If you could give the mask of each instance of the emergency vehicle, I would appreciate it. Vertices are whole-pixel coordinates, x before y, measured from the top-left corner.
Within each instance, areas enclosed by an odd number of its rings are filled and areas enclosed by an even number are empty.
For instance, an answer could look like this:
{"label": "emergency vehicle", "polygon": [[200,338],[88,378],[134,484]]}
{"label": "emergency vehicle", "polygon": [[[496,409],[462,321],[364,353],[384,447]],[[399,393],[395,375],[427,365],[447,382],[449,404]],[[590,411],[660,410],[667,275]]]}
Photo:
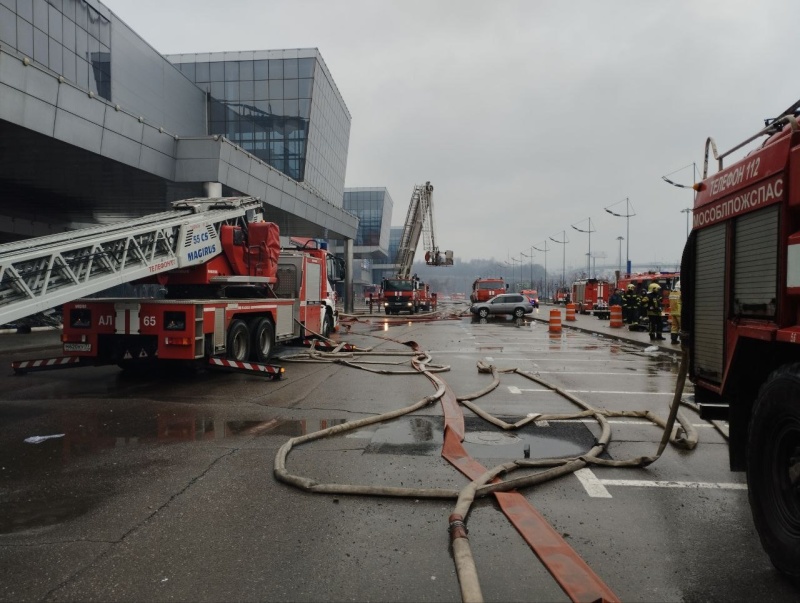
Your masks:
{"label": "emergency vehicle", "polygon": [[533,289],[524,289],[520,291],[521,294],[526,296],[530,301],[531,305],[535,308],[539,308],[539,302],[538,291]]}
{"label": "emergency vehicle", "polygon": [[416,275],[410,274],[420,238],[424,237],[425,259],[427,265],[436,266],[453,266],[453,253],[450,249],[442,253],[436,245],[433,206],[433,185],[428,181],[423,185],[414,185],[406,219],[394,261],[398,269],[397,274],[392,278],[383,278],[381,285],[382,293],[381,302],[387,314],[397,314],[403,310],[415,315],[421,309],[430,309],[432,302],[429,289],[420,289],[420,282]]}
{"label": "emergency vehicle", "polygon": [[472,304],[487,301],[493,297],[502,294],[506,292],[507,286],[501,276],[496,278],[479,278],[474,281],[472,285],[472,291],[470,295],[470,300]]}
{"label": "emergency vehicle", "polygon": [[[338,326],[332,281],[343,278],[343,263],[327,252],[325,243],[314,239],[290,239],[290,247],[281,249],[278,225],[264,221],[261,201],[251,197],[191,199],[173,203],[174,211],[108,227],[100,227],[16,244],[24,252],[0,254],[0,264],[5,274],[47,264],[59,266],[60,275],[52,279],[50,295],[42,291],[40,304],[49,304],[69,295],[71,300],[63,304],[63,360],[52,365],[118,365],[124,368],[146,367],[158,362],[207,363],[224,367],[271,372],[266,364],[276,344],[316,334],[327,336]],[[164,298],[74,298],[106,289],[113,282],[159,283],[165,292]],[[0,287],[18,298],[37,293],[24,290],[23,283],[3,278]],[[17,372],[38,368],[23,361],[12,365]],[[37,275],[28,273],[31,284]],[[251,361],[259,366],[244,366]],[[39,279],[46,277],[40,269]]]}
{"label": "emergency vehicle", "polygon": [[[732,470],[747,470],[748,495],[755,525],[767,554],[778,569],[796,578],[800,577],[800,126],[797,119],[800,100],[775,119],[767,120],[766,127],[725,153],[718,154],[713,139],[707,138],[703,181],[692,187],[697,191],[693,209],[693,228],[684,250],[681,268],[682,310],[682,342],[689,355],[689,377],[694,382],[695,396],[705,418],[722,417],[729,421],[729,455]],[[722,159],[755,140],[764,137],[762,144],[725,169]],[[718,162],[718,172],[708,175],[709,150]]]}
{"label": "emergency vehicle", "polygon": [[419,283],[420,301],[420,309],[425,312],[434,311],[437,309],[438,301],[437,293],[431,291],[429,284],[421,282]]}
{"label": "emergency vehicle", "polygon": [[607,281],[593,278],[579,280],[572,284],[571,302],[575,304],[577,312],[581,314],[592,314],[601,319],[608,319],[610,315],[610,311],[608,305],[608,300],[613,290],[613,285]]}

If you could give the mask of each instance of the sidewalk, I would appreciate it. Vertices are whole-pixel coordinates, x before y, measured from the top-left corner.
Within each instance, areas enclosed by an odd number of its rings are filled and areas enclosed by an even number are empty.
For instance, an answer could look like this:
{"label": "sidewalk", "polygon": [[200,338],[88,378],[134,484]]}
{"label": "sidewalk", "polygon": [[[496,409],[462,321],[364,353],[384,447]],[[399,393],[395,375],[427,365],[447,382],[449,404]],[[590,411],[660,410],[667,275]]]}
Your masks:
{"label": "sidewalk", "polygon": [[590,315],[576,314],[576,321],[566,321],[565,317],[566,311],[564,305],[557,305],[541,304],[539,309],[531,315],[532,319],[540,322],[549,323],[550,309],[559,309],[561,313],[562,328],[569,329],[574,329],[589,333],[595,333],[605,337],[614,338],[630,342],[645,347],[655,345],[666,350],[680,352],[682,347],[678,344],[671,344],[669,332],[662,333],[665,339],[650,341],[648,331],[630,331],[627,324],[620,328],[610,328],[610,319],[602,320]]}

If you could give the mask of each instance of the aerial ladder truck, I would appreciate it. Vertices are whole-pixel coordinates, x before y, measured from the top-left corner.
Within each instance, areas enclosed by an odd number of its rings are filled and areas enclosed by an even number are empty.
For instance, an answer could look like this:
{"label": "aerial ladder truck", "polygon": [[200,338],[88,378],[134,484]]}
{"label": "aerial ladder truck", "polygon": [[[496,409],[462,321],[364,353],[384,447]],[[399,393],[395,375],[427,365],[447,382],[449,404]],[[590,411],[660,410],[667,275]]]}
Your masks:
{"label": "aerial ladder truck", "polygon": [[[41,361],[23,361],[12,364],[16,372],[59,366],[116,364],[124,368],[146,367],[168,361],[276,373],[267,362],[275,344],[316,334],[327,336],[336,328],[337,320],[332,282],[343,277],[343,263],[327,252],[326,243],[312,239],[292,239],[289,248],[281,249],[278,225],[264,221],[262,202],[252,197],[189,199],[172,203],[174,210],[126,222],[0,245],[0,325],[63,304],[63,357]],[[165,298],[107,298],[87,297],[123,283],[153,283],[162,286]]]}
{"label": "aerial ladder truck", "polygon": [[396,277],[384,278],[381,285],[382,293],[382,302],[386,314],[397,314],[403,310],[413,314],[425,307],[430,307],[430,302],[425,302],[425,296],[420,287],[419,279],[411,271],[414,259],[421,235],[424,239],[425,259],[427,265],[436,266],[453,265],[453,253],[450,249],[442,253],[436,245],[432,195],[433,187],[428,180],[424,185],[415,185],[412,194],[406,219],[394,263],[397,267]]}

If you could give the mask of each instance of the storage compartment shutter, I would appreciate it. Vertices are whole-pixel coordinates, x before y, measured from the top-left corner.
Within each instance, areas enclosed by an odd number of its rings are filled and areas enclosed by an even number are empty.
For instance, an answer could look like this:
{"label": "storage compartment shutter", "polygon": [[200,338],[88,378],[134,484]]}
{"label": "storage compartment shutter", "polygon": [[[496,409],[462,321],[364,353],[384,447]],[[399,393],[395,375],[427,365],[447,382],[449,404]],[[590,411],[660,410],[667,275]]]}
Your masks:
{"label": "storage compartment shutter", "polygon": [[739,217],[735,222],[734,251],[734,286],[732,310],[734,315],[750,317],[773,318],[776,313],[778,246],[778,205]]}
{"label": "storage compartment shutter", "polygon": [[721,383],[723,366],[724,320],[725,244],[726,224],[722,223],[702,230],[697,233],[697,247],[695,273],[695,327],[693,336],[694,346],[695,375],[716,383]]}

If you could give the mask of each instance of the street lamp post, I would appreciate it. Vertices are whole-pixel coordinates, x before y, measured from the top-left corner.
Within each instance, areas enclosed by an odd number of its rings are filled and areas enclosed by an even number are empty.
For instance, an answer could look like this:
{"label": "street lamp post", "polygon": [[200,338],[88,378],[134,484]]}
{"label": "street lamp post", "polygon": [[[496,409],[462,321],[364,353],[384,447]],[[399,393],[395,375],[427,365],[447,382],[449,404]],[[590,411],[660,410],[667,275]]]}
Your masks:
{"label": "street lamp post", "polygon": [[530,259],[530,288],[533,289],[533,259],[534,255],[532,252],[534,248],[535,247],[531,246],[531,254],[529,255],[521,252],[521,254]]}
{"label": "street lamp post", "polygon": [[[591,218],[587,218],[589,228],[585,229],[578,228],[576,225],[572,225],[572,228],[580,232],[588,233],[588,242],[587,265],[587,269],[588,277],[591,278],[591,233],[595,231],[592,224]],[[582,221],[578,223],[579,225]]]}
{"label": "street lamp post", "polygon": [[618,235],[617,239],[619,242],[619,252],[618,257],[619,271],[621,275],[622,273],[622,263],[621,248],[621,244],[624,237]]}
{"label": "street lamp post", "polygon": [[[629,230],[629,218],[636,215],[636,214],[627,196],[625,199],[609,206],[604,208],[606,212],[618,217],[626,217],[626,274],[630,274],[631,270],[631,266],[629,252],[629,243],[630,239]],[[624,201],[626,205],[625,214],[612,211],[611,208],[618,204],[623,202]]]}
{"label": "street lamp post", "polygon": [[692,212],[692,208],[685,208],[681,210],[681,213],[685,213],[686,215],[686,236],[688,239],[689,233],[689,217]]}
{"label": "street lamp post", "polygon": [[542,297],[547,297],[548,288],[547,283],[547,250],[548,252],[547,243],[547,240],[544,241],[544,250],[534,246],[531,248],[536,250],[544,252],[544,269],[545,273],[544,286],[544,296]]}
{"label": "street lamp post", "polygon": [[561,286],[563,289],[566,285],[565,272],[565,251],[566,245],[569,241],[566,235],[566,231],[562,229],[562,237],[560,241],[551,236],[549,239],[554,242],[562,245],[562,277]]}

